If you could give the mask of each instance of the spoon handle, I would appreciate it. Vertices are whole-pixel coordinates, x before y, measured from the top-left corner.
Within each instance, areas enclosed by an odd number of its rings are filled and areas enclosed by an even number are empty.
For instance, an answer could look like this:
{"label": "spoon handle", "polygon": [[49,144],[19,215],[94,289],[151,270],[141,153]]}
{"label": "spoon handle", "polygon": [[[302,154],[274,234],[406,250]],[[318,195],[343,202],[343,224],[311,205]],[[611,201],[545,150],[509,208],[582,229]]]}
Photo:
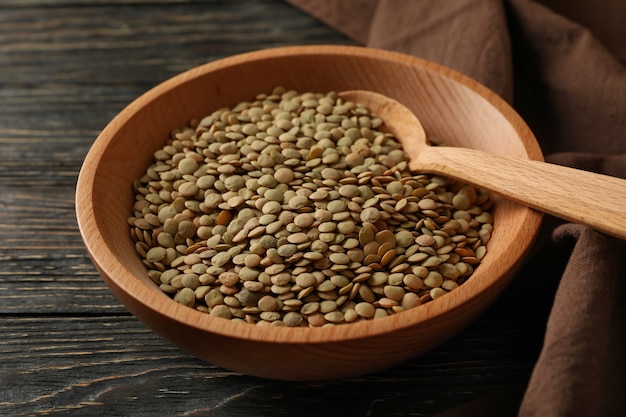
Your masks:
{"label": "spoon handle", "polygon": [[440,174],[473,184],[517,202],[571,222],[586,224],[600,231],[622,239],[626,239],[626,180],[618,178],[532,160],[495,155],[472,149],[451,147],[425,147],[410,167],[415,170]]}

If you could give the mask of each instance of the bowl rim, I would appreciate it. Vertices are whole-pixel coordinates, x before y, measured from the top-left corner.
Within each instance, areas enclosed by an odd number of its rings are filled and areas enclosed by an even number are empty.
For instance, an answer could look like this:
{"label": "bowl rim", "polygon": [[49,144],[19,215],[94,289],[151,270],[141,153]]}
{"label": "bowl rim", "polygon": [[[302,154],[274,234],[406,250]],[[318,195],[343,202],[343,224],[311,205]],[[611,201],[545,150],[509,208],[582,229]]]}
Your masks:
{"label": "bowl rim", "polygon": [[[120,290],[127,297],[158,314],[199,330],[237,339],[276,343],[301,344],[337,342],[376,336],[408,328],[427,321],[435,320],[477,297],[497,279],[487,277],[484,285],[473,284],[471,279],[455,289],[455,297],[443,297],[410,310],[379,319],[334,326],[310,328],[274,327],[270,328],[239,323],[210,315],[175,302],[163,293],[163,302],[146,303],[156,298],[153,291],[136,278],[112,253],[97,226],[93,205],[94,177],[100,163],[100,155],[113,139],[117,129],[113,127],[122,125],[158,97],[209,72],[243,64],[251,60],[261,60],[317,54],[336,55],[350,55],[394,61],[401,64],[416,65],[429,72],[436,72],[472,90],[503,114],[519,135],[530,159],[543,160],[541,150],[528,126],[506,101],[488,88],[469,77],[440,64],[407,54],[369,47],[338,45],[296,45],[276,47],[242,53],[212,61],[190,69],[168,79],[153,87],[135,99],[117,114],[101,132],[93,143],[86,156],[79,174],[76,187],[75,207],[79,230],[92,261],[108,285],[119,298]],[[542,214],[527,208],[526,214],[532,234],[521,249],[522,254],[505,269],[513,271],[520,267],[538,233]],[[121,302],[135,314],[127,299]]]}

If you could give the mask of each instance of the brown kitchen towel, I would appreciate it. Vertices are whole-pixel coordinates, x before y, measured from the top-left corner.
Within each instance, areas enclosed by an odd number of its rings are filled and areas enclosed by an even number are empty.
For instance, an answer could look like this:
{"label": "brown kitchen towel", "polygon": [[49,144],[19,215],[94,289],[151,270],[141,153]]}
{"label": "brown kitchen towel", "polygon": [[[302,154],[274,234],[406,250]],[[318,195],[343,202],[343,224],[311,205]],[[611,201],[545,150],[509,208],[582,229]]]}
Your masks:
{"label": "brown kitchen towel", "polygon": [[[626,43],[625,6],[623,0],[590,0],[571,2],[553,0],[493,0],[287,0],[366,46],[388,49],[415,55],[437,62],[469,75],[489,87],[512,104],[533,130],[549,162],[626,178],[626,76],[625,57],[606,47]],[[531,264],[548,261],[564,266],[546,279],[553,280],[556,291],[553,297],[546,297],[550,313],[541,351],[528,384],[442,413],[440,417],[475,416],[626,416],[626,362],[622,357],[626,352],[626,242],[598,233],[585,226],[566,224],[547,217],[536,255],[516,280],[516,284],[533,281],[530,272],[540,270],[542,265]],[[620,23],[609,27],[601,27],[604,43],[597,40],[592,31],[563,16],[569,3],[575,3],[580,17],[581,4],[598,15],[596,7],[614,14],[604,21]],[[561,7],[558,14],[543,4]]]}

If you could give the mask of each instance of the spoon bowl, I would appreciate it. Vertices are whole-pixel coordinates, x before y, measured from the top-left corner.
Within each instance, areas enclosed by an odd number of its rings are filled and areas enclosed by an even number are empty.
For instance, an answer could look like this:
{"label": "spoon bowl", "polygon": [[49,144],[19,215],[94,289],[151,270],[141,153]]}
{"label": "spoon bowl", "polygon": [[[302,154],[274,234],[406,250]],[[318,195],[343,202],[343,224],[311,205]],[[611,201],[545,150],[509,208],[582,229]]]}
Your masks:
{"label": "spoon bowl", "polygon": [[409,167],[412,171],[439,174],[469,183],[499,194],[506,198],[565,220],[589,225],[600,231],[626,240],[626,180],[571,168],[520,158],[496,155],[473,149],[443,146],[437,147],[430,146],[426,133],[420,121],[414,113],[397,101],[378,93],[369,91],[355,90],[339,93],[343,99],[363,104],[383,119],[387,127],[396,135],[406,153],[411,156]]}

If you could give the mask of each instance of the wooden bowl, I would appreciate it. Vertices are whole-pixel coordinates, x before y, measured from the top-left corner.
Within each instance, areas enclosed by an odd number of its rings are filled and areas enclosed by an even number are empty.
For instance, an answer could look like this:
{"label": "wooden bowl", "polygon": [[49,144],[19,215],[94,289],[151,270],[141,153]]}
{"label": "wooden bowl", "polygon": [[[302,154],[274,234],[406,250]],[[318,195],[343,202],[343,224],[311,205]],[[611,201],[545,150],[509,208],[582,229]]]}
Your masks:
{"label": "wooden bowl", "polygon": [[442,138],[451,145],[476,148],[495,153],[542,160],[542,153],[530,130],[518,115],[500,98],[478,83],[447,68],[411,56],[368,48],[341,46],[296,46],[257,51],[223,59],[192,69],[159,85],[138,98],[113,119],[96,140],[86,158],[77,183],[76,206],[79,228],[93,262],[112,291],[132,313],[162,337],[197,357],[224,368],[255,376],[288,380],[316,380],[345,377],[374,372],[404,362],[435,347],[461,330],[478,317],[506,287],[522,263],[538,231],[541,219],[540,213],[496,197],[494,212],[494,231],[485,257],[470,279],[449,294],[413,309],[381,319],[321,328],[263,327],[238,323],[215,317],[179,304],[168,297],[148,278],[145,268],[135,250],[127,222],[134,202],[133,181],[143,175],[156,150],[163,147],[172,129],[186,125],[192,118],[201,118],[216,109],[248,100],[279,85],[302,92],[322,92],[361,89],[383,93],[405,104],[419,116],[429,136]]}

